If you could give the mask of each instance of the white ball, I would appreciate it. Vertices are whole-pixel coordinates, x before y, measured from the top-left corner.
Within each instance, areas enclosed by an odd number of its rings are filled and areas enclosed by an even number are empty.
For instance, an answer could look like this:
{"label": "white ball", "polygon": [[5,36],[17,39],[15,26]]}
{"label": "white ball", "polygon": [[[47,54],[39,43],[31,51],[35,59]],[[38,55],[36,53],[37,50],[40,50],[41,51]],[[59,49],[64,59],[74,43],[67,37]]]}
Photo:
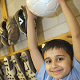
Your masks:
{"label": "white ball", "polygon": [[51,16],[58,10],[60,6],[58,2],[58,0],[26,0],[26,3],[29,10],[34,14],[41,17],[47,17]]}

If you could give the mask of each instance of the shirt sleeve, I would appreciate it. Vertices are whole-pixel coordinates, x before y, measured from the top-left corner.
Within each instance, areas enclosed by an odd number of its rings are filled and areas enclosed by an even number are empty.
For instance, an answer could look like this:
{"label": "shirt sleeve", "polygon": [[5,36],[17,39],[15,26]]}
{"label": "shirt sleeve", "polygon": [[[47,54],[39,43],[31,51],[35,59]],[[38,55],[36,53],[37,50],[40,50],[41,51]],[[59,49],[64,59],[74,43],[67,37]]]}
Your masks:
{"label": "shirt sleeve", "polygon": [[73,56],[73,65],[77,70],[77,72],[78,70],[80,74],[80,64]]}
{"label": "shirt sleeve", "polygon": [[45,61],[40,69],[39,74],[37,71],[35,76],[37,80],[55,80],[55,79],[48,75],[46,71],[45,65]]}
{"label": "shirt sleeve", "polygon": [[42,77],[43,79],[46,69],[45,68],[45,64],[44,62],[40,69],[39,74],[37,71],[35,77],[39,80],[43,80]]}

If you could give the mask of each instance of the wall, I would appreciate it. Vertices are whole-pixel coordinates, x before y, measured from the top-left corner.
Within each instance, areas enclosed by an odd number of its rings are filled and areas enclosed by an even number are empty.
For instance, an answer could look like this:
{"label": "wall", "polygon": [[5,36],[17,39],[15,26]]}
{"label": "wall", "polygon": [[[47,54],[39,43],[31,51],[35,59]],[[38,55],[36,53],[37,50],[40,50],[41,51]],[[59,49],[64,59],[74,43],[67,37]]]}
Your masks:
{"label": "wall", "polygon": [[[61,9],[57,12],[57,13],[48,18],[42,18],[38,17],[37,20],[37,25],[36,23],[37,28],[37,32],[38,42],[42,42],[43,41],[54,37],[65,33],[70,31],[67,24],[66,20]],[[19,10],[21,7],[21,5],[25,5],[26,0],[6,0],[7,4],[7,7],[9,16],[11,16],[15,14],[17,10]],[[80,25],[80,0],[75,1],[77,0],[67,0],[67,3],[70,8],[71,9],[73,13],[76,17]],[[15,52],[16,51],[17,51],[24,48],[28,47],[27,38],[25,35],[20,32],[20,36],[18,41],[17,44],[14,45]],[[0,56],[2,56],[8,54],[7,49],[7,47],[3,46],[5,47],[1,50],[0,51]],[[0,17],[0,23],[2,21],[1,18],[1,14]]]}

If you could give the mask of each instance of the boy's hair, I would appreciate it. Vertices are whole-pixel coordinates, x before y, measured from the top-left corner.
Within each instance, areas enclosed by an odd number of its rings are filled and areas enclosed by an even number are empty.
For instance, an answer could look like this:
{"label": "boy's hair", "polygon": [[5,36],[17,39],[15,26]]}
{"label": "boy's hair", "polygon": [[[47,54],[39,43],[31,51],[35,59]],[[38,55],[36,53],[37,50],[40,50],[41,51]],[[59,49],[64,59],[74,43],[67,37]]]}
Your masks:
{"label": "boy's hair", "polygon": [[48,50],[52,48],[52,49],[56,48],[60,49],[61,48],[66,51],[69,55],[72,61],[73,59],[73,49],[72,45],[68,42],[64,40],[59,39],[55,39],[53,40],[52,40],[46,43],[43,49],[42,50],[42,56],[45,52],[46,51],[47,53]]}

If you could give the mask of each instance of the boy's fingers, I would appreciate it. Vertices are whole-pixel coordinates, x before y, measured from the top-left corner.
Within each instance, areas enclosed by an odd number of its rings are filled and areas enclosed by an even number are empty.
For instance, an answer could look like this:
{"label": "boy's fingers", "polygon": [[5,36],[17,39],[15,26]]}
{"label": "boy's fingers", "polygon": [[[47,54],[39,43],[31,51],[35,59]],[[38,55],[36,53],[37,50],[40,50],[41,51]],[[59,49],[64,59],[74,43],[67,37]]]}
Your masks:
{"label": "boy's fingers", "polygon": [[27,4],[25,4],[26,8],[28,14],[34,17],[35,20],[37,17],[37,16],[30,11],[27,6]]}

